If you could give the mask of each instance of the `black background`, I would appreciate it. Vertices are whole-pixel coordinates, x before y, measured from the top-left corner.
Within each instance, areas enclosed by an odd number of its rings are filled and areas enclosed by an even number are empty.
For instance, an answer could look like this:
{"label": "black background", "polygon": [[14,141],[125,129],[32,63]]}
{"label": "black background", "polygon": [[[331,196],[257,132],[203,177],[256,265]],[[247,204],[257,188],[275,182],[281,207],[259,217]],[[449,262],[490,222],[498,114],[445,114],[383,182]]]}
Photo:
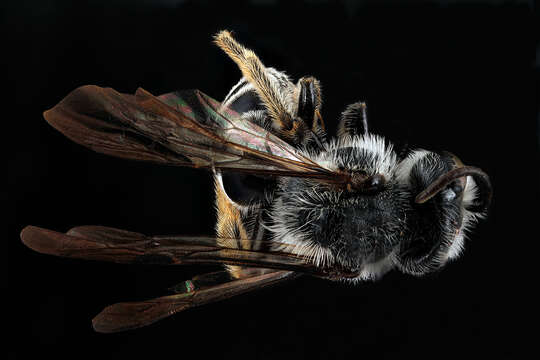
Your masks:
{"label": "black background", "polygon": [[[2,6],[2,83],[9,92],[2,120],[3,173],[2,204],[7,213],[2,240],[3,289],[2,327],[8,330],[7,344],[1,347],[13,358],[45,357],[66,358],[207,358],[283,359],[288,358],[389,358],[474,356],[480,358],[511,357],[525,345],[516,336],[529,318],[521,313],[530,291],[525,280],[529,270],[523,258],[538,235],[530,235],[538,210],[527,210],[527,205],[538,203],[538,146],[535,99],[533,15],[530,3],[504,2],[429,1],[412,3],[369,1],[246,1],[232,4],[164,0],[156,1],[39,1],[8,2]],[[164,295],[164,289],[199,272],[213,269],[130,266],[57,258],[34,253],[19,242],[19,232],[27,223],[62,231],[79,224],[100,224],[151,234],[212,234],[214,221],[212,181],[209,173],[121,160],[94,153],[69,141],[45,122],[41,114],[81,84],[96,84],[132,94],[140,85],[155,95],[183,88],[198,88],[220,101],[241,76],[234,64],[211,43],[211,35],[222,29],[234,30],[238,40],[255,50],[265,64],[286,71],[296,80],[303,75],[315,75],[323,83],[325,121],[332,124],[347,103],[366,99],[372,129],[392,140],[430,149],[454,151],[465,163],[481,167],[491,175],[495,191],[490,217],[472,234],[464,256],[441,272],[421,279],[392,272],[379,281],[352,286],[309,278],[194,309],[139,330],[110,335],[94,333],[89,320],[109,304]]]}

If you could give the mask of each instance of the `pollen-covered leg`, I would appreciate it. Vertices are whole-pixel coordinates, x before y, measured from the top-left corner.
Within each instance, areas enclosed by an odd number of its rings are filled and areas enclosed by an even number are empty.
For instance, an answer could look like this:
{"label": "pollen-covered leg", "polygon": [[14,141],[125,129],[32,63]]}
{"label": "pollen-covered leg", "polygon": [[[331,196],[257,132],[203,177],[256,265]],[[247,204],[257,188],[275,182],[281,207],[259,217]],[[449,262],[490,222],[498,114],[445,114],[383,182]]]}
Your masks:
{"label": "pollen-covered leg", "polygon": [[[266,115],[270,120],[272,132],[292,145],[305,145],[310,139],[315,138],[314,142],[321,144],[324,140],[324,127],[320,113],[320,87],[317,80],[311,77],[300,80],[297,86],[293,85],[284,74],[271,68],[266,68],[254,52],[244,47],[236,41],[228,31],[221,31],[215,37],[215,42],[239,67],[244,77],[244,81],[252,86],[265,109]],[[257,124],[266,125],[266,120],[259,119],[254,113]],[[239,86],[239,90],[248,90],[246,86]],[[234,94],[229,94],[228,98],[233,99]],[[300,116],[296,116],[300,105]],[[233,89],[232,93],[241,93]]]}
{"label": "pollen-covered leg", "polygon": [[[216,226],[217,241],[219,246],[236,249],[251,250],[260,250],[263,243],[264,229],[261,225],[262,208],[259,201],[254,201],[248,205],[239,203],[230,198],[225,189],[223,178],[223,174],[216,174],[215,179],[216,203],[217,212],[218,216]],[[226,267],[232,278],[240,278],[264,274],[272,270],[262,268],[238,266],[234,265],[227,265]],[[242,240],[250,239],[250,241],[242,241]]]}
{"label": "pollen-covered leg", "polygon": [[269,116],[278,124],[278,128],[285,129],[290,129],[293,125],[293,119],[286,106],[286,100],[275,82],[268,75],[265,67],[254,52],[246,48],[237,42],[232,36],[230,32],[224,30],[218,33],[215,37],[215,43],[237,64],[245,78],[254,85],[257,92],[267,109]]}

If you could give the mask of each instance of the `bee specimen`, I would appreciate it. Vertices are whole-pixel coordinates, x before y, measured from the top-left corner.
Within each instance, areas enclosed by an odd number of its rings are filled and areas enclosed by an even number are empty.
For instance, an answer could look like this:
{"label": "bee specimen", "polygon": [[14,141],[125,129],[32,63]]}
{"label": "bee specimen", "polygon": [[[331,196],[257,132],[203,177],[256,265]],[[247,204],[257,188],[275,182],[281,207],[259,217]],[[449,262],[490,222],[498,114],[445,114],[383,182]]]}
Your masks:
{"label": "bee specimen", "polygon": [[221,103],[196,90],[175,92],[155,97],[141,88],[134,95],[122,94],[110,88],[84,86],[75,90],[43,116],[50,124],[69,138],[95,151],[123,158],[206,169],[214,174],[217,213],[216,236],[204,237],[172,236],[152,236],[100,226],[81,226],[64,233],[28,226],[21,233],[22,242],[36,251],[52,255],[127,263],[162,264],[224,264],[225,270],[198,276],[172,288],[174,294],[146,301],[120,303],[107,307],[93,321],[94,329],[103,332],[115,332],[144,326],[188,308],[226,298],[304,274],[335,280],[356,281],[379,278],[393,268],[409,274],[420,275],[438,270],[462,253],[465,235],[487,212],[492,194],[489,178],[481,169],[464,165],[455,155],[417,149],[399,157],[385,138],[369,132],[365,103],[359,102],[348,106],[339,119],[336,138],[328,139],[321,113],[322,100],[319,80],[304,76],[295,85],[284,73],[265,67],[254,53],[236,42],[229,32],[223,31],[215,35],[215,42],[239,67],[243,76]]}

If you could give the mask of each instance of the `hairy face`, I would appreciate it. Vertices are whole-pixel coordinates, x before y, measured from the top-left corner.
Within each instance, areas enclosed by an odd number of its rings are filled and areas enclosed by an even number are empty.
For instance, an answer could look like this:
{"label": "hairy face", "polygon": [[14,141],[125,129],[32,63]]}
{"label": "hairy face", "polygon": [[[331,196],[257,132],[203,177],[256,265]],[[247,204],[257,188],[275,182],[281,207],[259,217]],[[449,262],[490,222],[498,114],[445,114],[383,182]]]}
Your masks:
{"label": "hairy face", "polygon": [[[420,275],[437,270],[446,264],[449,260],[457,258],[463,250],[464,244],[465,232],[474,225],[484,214],[467,210],[479,197],[476,184],[473,178],[469,177],[451,182],[431,199],[423,204],[412,204],[412,210],[407,217],[407,226],[409,235],[401,242],[399,251],[396,257],[398,267],[403,271],[411,274]],[[452,170],[454,166],[452,158],[448,155],[442,156],[436,153],[424,150],[416,150],[403,160],[399,166],[397,178],[408,186],[412,194],[418,194],[442,175]]]}

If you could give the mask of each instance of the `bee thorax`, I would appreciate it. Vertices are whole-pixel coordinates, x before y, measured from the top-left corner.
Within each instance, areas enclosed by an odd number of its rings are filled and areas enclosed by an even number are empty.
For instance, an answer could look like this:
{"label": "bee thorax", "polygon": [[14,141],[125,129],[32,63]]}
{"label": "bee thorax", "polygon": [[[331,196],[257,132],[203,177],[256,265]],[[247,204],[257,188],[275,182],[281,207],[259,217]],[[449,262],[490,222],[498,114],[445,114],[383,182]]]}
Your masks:
{"label": "bee thorax", "polygon": [[318,154],[318,158],[326,162],[327,167],[332,167],[351,174],[349,183],[342,187],[300,178],[285,178],[281,179],[271,212],[271,230],[275,242],[285,250],[311,257],[317,264],[326,265],[336,264],[351,270],[359,270],[362,278],[373,278],[389,269],[392,255],[399,243],[399,237],[405,222],[405,212],[407,207],[406,190],[394,180],[395,156],[389,147],[384,146],[384,139],[372,136],[362,138],[354,138],[331,145],[325,153]]}

